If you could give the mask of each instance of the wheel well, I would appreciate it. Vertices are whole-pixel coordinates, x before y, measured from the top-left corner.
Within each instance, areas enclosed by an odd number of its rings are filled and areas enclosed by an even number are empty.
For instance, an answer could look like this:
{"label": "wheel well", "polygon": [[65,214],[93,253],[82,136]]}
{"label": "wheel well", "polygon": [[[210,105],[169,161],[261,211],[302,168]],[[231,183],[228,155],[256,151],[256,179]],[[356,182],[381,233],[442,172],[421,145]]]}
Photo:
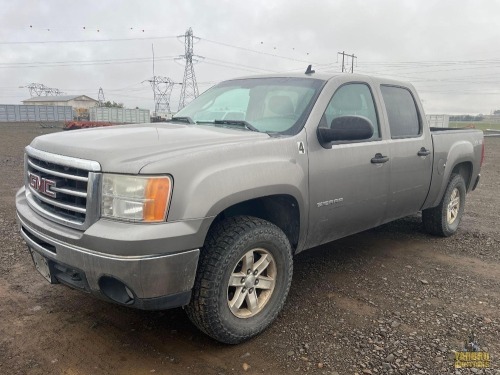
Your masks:
{"label": "wheel well", "polygon": [[289,195],[272,195],[253,199],[242,202],[229,207],[217,215],[210,228],[220,221],[230,217],[245,215],[256,217],[271,222],[282,230],[289,239],[292,248],[296,248],[299,239],[300,225],[300,214],[298,204],[295,198]]}
{"label": "wheel well", "polygon": [[466,189],[468,192],[472,174],[472,169],[473,167],[471,162],[463,162],[458,164],[452,169],[452,174],[460,174],[463,178],[466,184]]}

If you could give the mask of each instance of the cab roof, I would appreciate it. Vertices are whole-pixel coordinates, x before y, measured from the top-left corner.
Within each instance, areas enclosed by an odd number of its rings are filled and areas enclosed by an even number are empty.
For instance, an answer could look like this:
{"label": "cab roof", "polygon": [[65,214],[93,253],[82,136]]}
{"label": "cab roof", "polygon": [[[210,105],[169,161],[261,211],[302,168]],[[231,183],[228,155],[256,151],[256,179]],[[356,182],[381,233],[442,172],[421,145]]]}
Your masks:
{"label": "cab roof", "polygon": [[327,81],[336,79],[340,77],[344,77],[349,76],[352,81],[370,81],[376,84],[386,84],[398,86],[412,86],[409,82],[393,80],[388,78],[378,77],[373,76],[354,73],[355,74],[347,73],[313,73],[309,74],[301,73],[280,73],[257,75],[245,76],[233,78],[224,81],[229,81],[243,79],[266,78],[297,78],[314,79],[318,80]]}

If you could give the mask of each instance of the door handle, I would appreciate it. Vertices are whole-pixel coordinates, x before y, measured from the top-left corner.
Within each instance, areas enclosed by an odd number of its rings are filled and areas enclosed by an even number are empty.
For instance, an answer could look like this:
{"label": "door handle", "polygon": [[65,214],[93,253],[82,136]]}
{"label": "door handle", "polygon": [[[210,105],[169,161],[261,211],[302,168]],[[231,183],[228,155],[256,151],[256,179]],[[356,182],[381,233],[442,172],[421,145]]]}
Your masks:
{"label": "door handle", "polygon": [[384,156],[380,153],[376,153],[376,155],[371,159],[371,163],[377,164],[386,163],[389,159],[389,157],[388,156]]}
{"label": "door handle", "polygon": [[423,146],[417,154],[419,156],[427,156],[432,152],[428,150],[424,147]]}

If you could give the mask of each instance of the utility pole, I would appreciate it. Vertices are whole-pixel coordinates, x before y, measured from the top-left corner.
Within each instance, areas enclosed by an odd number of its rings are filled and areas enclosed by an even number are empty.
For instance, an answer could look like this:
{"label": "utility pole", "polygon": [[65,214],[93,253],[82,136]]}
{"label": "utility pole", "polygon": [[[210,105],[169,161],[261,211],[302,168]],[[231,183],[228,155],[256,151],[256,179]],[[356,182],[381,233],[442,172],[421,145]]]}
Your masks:
{"label": "utility pole", "polygon": [[189,28],[184,35],[178,37],[184,37],[185,45],[185,54],[176,59],[186,59],[185,68],[179,104],[179,109],[181,109],[191,101],[199,95],[193,63],[197,62],[203,57],[194,55],[193,50],[194,39],[199,39],[195,37],[194,38],[192,28]]}
{"label": "utility pole", "polygon": [[[353,54],[346,54],[344,50],[343,52],[338,52],[338,55],[342,55],[342,72],[347,72],[354,73],[354,60],[358,58]],[[351,59],[351,63],[350,72],[349,69],[346,65],[348,65],[349,59],[350,58]]]}
{"label": "utility pole", "polygon": [[158,117],[157,116],[157,110],[158,104],[156,96],[157,91],[156,86],[155,66],[154,43],[153,45],[152,43],[152,60],[153,58],[152,64],[153,76],[152,80],[149,81],[151,85],[153,90],[154,102],[155,103],[154,118]]}

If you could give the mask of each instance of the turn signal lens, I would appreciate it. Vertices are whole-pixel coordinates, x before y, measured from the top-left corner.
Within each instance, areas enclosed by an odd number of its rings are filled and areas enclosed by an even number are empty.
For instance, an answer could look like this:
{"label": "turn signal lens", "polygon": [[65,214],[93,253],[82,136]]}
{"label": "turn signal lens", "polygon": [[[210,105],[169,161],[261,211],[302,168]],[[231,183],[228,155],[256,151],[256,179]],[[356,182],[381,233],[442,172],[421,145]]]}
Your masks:
{"label": "turn signal lens", "polygon": [[171,188],[170,179],[166,177],[162,178],[155,178],[149,179],[145,191],[145,198],[146,200],[144,210],[144,221],[161,221],[165,220],[167,205],[170,199]]}

